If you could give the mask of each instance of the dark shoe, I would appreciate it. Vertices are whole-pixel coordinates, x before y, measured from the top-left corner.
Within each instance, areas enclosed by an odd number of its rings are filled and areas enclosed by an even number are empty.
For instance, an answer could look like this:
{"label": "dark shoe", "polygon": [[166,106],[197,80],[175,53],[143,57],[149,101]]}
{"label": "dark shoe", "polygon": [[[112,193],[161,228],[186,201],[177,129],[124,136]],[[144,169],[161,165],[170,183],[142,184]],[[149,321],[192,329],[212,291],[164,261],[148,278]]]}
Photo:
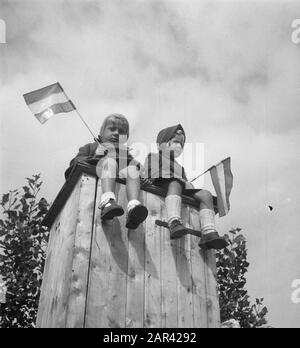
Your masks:
{"label": "dark shoe", "polygon": [[176,239],[180,238],[188,233],[188,229],[184,227],[182,223],[178,220],[175,220],[170,223],[172,224],[169,224],[170,236],[171,239]]}
{"label": "dark shoe", "polygon": [[112,220],[114,217],[123,215],[124,213],[124,211],[122,207],[115,202],[115,200],[111,199],[101,210],[101,219],[104,220]]}
{"label": "dark shoe", "polygon": [[201,239],[199,245],[201,249],[207,250],[211,249],[220,250],[225,248],[228,244],[224,238],[220,237],[218,233],[216,232],[212,232],[208,234],[204,234]]}
{"label": "dark shoe", "polygon": [[137,229],[140,224],[147,218],[148,214],[148,210],[145,206],[141,205],[138,205],[136,206],[128,212],[128,214],[126,224],[126,228],[134,230]]}

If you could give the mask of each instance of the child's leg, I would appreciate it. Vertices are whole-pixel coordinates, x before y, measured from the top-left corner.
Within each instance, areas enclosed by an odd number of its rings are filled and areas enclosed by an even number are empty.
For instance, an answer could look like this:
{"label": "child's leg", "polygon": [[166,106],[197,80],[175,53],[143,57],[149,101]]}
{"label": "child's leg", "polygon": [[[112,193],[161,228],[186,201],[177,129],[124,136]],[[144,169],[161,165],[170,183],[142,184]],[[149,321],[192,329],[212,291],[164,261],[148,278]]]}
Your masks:
{"label": "child's leg", "polygon": [[140,173],[137,167],[132,165],[128,167],[127,174],[126,186],[127,192],[127,197],[129,202],[133,200],[137,200],[139,199],[140,191]]}
{"label": "child's leg", "polygon": [[140,172],[136,165],[130,165],[127,169],[126,188],[127,192],[128,204],[127,210],[128,214],[127,218],[126,227],[129,229],[136,229],[139,225],[141,223],[146,219],[148,215],[148,211],[146,207],[142,205],[139,200],[140,192]]}
{"label": "child's leg", "polygon": [[183,225],[181,214],[182,202],[182,186],[180,182],[176,180],[172,180],[174,181],[169,182],[167,196],[165,201],[166,203],[167,217],[170,233],[171,239],[175,239],[179,238],[188,233],[187,229]]}
{"label": "child's leg", "polygon": [[195,194],[195,198],[200,204],[200,210],[207,209],[213,210],[214,212],[213,198],[212,194],[208,191],[206,190],[202,190]]}
{"label": "child's leg", "polygon": [[201,191],[196,194],[195,193],[195,198],[200,204],[200,218],[201,230],[202,234],[207,234],[212,232],[216,232],[215,221],[215,214],[213,204],[213,198],[210,192],[206,190],[201,190]]}
{"label": "child's leg", "polygon": [[101,216],[102,219],[111,219],[116,216],[124,215],[124,210],[120,206],[116,204],[115,188],[116,182],[116,175],[118,167],[116,160],[107,156],[106,158],[102,159],[98,168],[101,168],[100,173],[100,177],[102,190],[102,194],[100,203],[99,207],[102,211]]}
{"label": "child's leg", "polygon": [[193,197],[200,203],[200,221],[202,237],[199,246],[205,249],[223,249],[227,244],[225,240],[218,235],[215,224],[215,215],[213,203],[213,198],[210,192],[206,190],[202,190]]}
{"label": "child's leg", "polygon": [[117,163],[114,158],[110,158],[109,157],[102,160],[102,165],[101,163],[102,168],[101,175],[101,181],[102,193],[115,192],[116,180],[116,175],[118,167]]}
{"label": "child's leg", "polygon": [[174,180],[169,183],[168,187],[167,196],[165,201],[166,203],[167,217],[169,225],[173,222],[171,221],[177,220],[181,222],[182,223],[181,213],[182,203],[182,187],[180,183],[178,181]]}

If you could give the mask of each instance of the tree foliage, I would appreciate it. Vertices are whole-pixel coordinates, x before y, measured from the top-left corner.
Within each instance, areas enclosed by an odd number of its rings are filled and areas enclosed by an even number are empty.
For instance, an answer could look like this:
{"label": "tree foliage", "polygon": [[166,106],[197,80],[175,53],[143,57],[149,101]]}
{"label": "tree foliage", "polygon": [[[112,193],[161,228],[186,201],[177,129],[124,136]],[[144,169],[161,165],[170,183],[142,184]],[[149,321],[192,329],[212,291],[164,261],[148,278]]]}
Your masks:
{"label": "tree foliage", "polygon": [[238,320],[242,328],[257,328],[267,324],[266,317],[268,310],[263,304],[264,298],[256,299],[255,303],[251,305],[250,298],[246,289],[246,280],[245,275],[248,269],[246,241],[245,237],[241,233],[240,227],[229,231],[230,235],[225,235],[229,244],[225,249],[217,252],[217,276],[221,315],[221,322],[233,319]]}
{"label": "tree foliage", "polygon": [[0,274],[5,285],[6,291],[6,299],[4,303],[0,303],[0,327],[6,328],[11,327],[19,327],[26,328],[35,326],[42,275],[45,258],[45,247],[47,243],[49,232],[42,224],[43,219],[48,210],[49,205],[45,198],[38,198],[42,183],[39,173],[29,178],[26,178],[27,184],[20,190],[14,190],[2,195],[0,204],[2,209],[2,219],[0,219]]}

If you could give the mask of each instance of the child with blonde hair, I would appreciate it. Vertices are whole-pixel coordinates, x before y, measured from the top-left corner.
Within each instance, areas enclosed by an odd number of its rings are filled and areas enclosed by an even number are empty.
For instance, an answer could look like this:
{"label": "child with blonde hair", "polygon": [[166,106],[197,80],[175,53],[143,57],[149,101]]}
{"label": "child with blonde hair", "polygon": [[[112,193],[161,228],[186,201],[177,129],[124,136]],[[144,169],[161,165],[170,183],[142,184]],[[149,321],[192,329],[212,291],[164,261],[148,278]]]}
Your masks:
{"label": "child with blonde hair", "polygon": [[126,185],[128,202],[126,227],[129,229],[135,229],[148,217],[148,209],[139,202],[140,188],[140,164],[132,157],[126,144],[129,136],[129,123],[125,116],[121,114],[111,114],[104,119],[97,141],[87,144],[80,148],[76,157],[71,161],[70,165],[74,166],[79,160],[96,166],[97,174],[101,180],[102,192],[99,208],[101,211],[101,220],[110,220],[115,217],[123,215],[124,211],[123,207],[117,204],[115,195],[116,179],[122,176],[126,178]]}

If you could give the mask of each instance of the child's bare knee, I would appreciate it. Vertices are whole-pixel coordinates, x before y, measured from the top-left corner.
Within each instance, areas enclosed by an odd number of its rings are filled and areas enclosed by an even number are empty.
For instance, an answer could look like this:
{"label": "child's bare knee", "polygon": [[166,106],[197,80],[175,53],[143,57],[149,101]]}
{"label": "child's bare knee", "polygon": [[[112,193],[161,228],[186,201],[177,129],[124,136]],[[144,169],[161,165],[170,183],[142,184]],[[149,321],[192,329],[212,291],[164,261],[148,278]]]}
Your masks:
{"label": "child's bare knee", "polygon": [[181,195],[182,191],[182,187],[179,181],[177,180],[172,180],[174,181],[170,181],[168,185],[168,195],[172,195],[173,194],[177,195]]}
{"label": "child's bare knee", "polygon": [[117,163],[117,161],[113,158],[108,157],[103,159],[102,164],[103,169],[114,168],[118,166]]}
{"label": "child's bare knee", "polygon": [[128,178],[134,179],[138,179],[140,176],[140,170],[136,167],[138,166],[133,165],[129,165],[131,166],[128,166],[127,171]]}
{"label": "child's bare knee", "polygon": [[212,195],[210,191],[206,190],[201,190],[201,191],[197,193],[197,196],[200,200],[204,202],[208,202],[212,200]]}

